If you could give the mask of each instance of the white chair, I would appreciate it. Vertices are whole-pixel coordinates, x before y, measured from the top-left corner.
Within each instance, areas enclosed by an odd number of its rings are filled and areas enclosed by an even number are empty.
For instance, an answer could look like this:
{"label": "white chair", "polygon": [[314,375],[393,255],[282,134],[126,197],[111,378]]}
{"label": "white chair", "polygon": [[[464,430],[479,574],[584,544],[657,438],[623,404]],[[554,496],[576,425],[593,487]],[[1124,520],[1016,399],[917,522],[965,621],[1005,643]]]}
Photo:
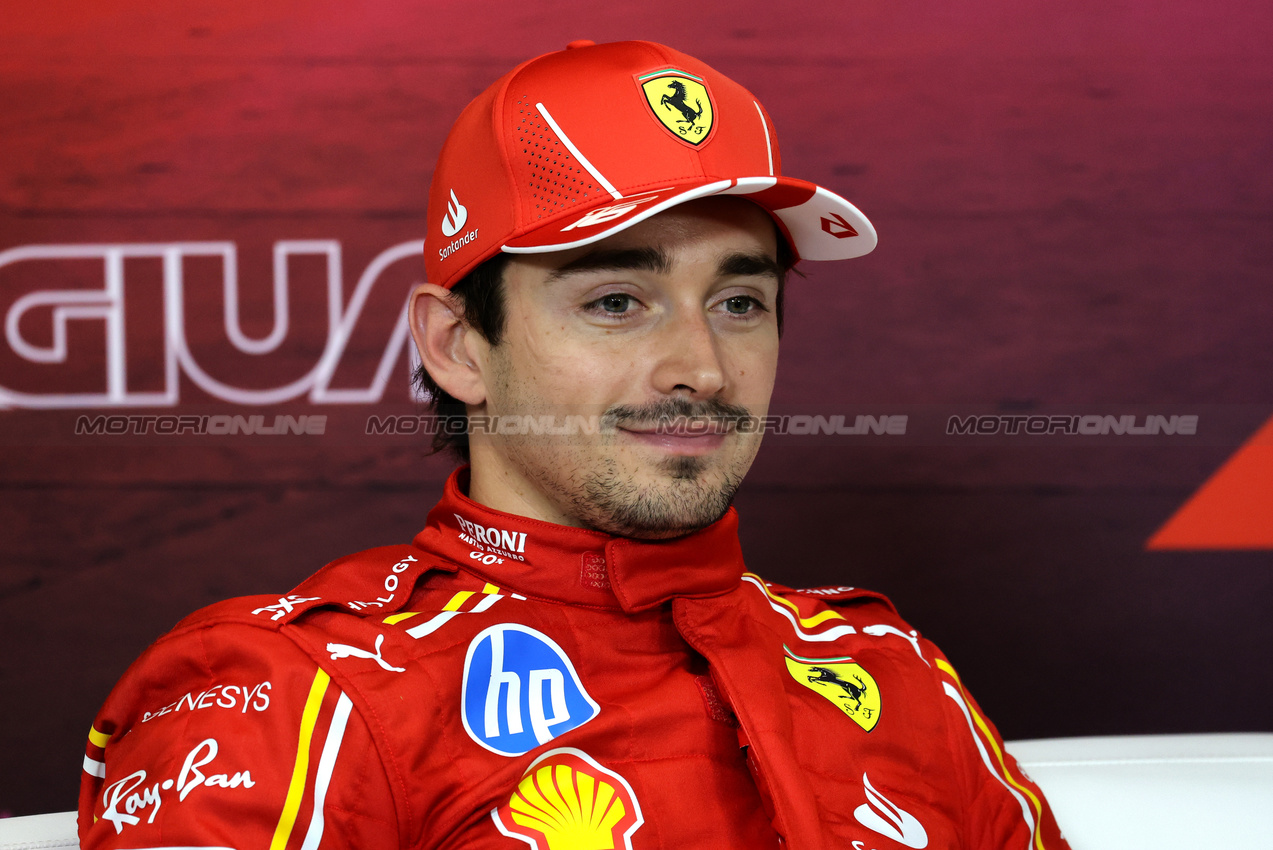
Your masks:
{"label": "white chair", "polygon": [[79,846],[75,811],[12,818],[0,819],[0,850],[77,850]]}
{"label": "white chair", "polygon": [[[1193,850],[1269,850],[1273,845],[1273,833],[1265,811],[1273,805],[1273,734],[1244,733],[1070,738],[1008,742],[1008,747],[1028,774],[1042,787],[1073,850],[1161,850],[1166,847]],[[0,820],[0,850],[55,850],[78,847],[75,812],[66,812]]]}
{"label": "white chair", "polygon": [[1008,749],[1044,791],[1073,850],[1268,850],[1273,847],[1273,833],[1267,813],[1273,805],[1273,734],[1235,734],[1149,735],[1051,739],[1007,742]]}

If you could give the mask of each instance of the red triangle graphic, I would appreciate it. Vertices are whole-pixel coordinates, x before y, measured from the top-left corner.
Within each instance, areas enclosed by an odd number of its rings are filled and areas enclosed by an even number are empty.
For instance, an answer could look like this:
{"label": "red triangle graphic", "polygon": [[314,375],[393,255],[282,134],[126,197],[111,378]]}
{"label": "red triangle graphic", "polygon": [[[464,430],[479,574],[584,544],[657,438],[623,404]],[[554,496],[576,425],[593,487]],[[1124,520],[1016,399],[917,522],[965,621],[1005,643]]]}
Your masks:
{"label": "red triangle graphic", "polygon": [[1147,542],[1146,549],[1153,550],[1273,549],[1273,417],[1251,438],[1239,448]]}

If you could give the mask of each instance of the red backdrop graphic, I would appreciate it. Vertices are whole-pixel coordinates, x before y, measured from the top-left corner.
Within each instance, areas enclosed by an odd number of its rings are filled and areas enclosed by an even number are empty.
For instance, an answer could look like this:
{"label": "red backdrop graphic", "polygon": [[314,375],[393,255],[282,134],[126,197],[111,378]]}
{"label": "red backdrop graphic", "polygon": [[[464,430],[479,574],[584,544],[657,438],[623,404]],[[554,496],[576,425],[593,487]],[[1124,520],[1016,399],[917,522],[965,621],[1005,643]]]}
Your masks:
{"label": "red backdrop graphic", "polygon": [[1185,549],[1240,549],[1273,550],[1273,420],[1272,418],[1193,495],[1149,541],[1148,548],[1158,550]]}
{"label": "red backdrop graphic", "polygon": [[[517,62],[577,39],[651,38],[698,56],[752,89],[773,117],[787,174],[820,182],[860,205],[881,234],[875,253],[846,263],[808,265],[790,287],[775,410],[792,418],[792,435],[771,435],[737,500],[749,567],[783,584],[857,584],[890,593],[905,615],[942,646],[1007,736],[1268,729],[1273,654],[1270,427],[1273,375],[1270,214],[1273,210],[1273,7],[1253,0],[1038,4],[985,0],[945,8],[927,3],[641,4],[466,2],[94,3],[57,1],[7,8],[0,26],[0,510],[7,543],[0,571],[0,809],[19,814],[72,808],[85,735],[96,708],[132,657],[189,611],[229,595],[287,590],[325,562],[363,547],[407,540],[420,526],[451,463],[426,455],[407,378],[412,359],[400,320],[404,298],[424,272],[418,255],[432,161],[462,105]],[[821,434],[815,417],[845,416],[840,434]]]}

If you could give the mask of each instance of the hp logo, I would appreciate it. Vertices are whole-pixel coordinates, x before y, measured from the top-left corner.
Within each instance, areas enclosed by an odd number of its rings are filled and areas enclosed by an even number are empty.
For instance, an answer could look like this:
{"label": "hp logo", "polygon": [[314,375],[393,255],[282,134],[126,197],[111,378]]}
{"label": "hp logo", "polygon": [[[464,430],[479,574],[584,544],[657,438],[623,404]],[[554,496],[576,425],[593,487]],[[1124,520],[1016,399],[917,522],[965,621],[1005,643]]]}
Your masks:
{"label": "hp logo", "polygon": [[461,700],[463,724],[470,737],[482,747],[504,756],[519,756],[595,718],[601,709],[584,688],[572,663],[563,650],[549,637],[524,625],[507,623],[487,628],[475,637],[469,646],[465,663]]}

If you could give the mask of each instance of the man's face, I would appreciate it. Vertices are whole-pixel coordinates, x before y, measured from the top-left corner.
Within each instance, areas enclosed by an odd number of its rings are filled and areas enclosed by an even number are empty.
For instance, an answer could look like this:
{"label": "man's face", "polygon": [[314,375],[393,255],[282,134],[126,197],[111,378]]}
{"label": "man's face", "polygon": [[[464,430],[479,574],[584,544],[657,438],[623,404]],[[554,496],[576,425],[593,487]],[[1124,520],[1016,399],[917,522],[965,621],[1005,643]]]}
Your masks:
{"label": "man's face", "polygon": [[482,351],[485,404],[470,407],[470,414],[552,416],[558,425],[569,415],[600,424],[600,433],[472,435],[472,497],[492,507],[557,523],[594,528],[627,536],[658,538],[684,534],[715,521],[724,513],[760,446],[758,428],[735,429],[738,418],[766,414],[779,355],[776,306],[781,270],[776,261],[776,232],[768,216],[749,202],[733,198],[709,198],[681,205],[595,244],[571,251],[513,257],[505,272],[506,326],[500,344]]}

